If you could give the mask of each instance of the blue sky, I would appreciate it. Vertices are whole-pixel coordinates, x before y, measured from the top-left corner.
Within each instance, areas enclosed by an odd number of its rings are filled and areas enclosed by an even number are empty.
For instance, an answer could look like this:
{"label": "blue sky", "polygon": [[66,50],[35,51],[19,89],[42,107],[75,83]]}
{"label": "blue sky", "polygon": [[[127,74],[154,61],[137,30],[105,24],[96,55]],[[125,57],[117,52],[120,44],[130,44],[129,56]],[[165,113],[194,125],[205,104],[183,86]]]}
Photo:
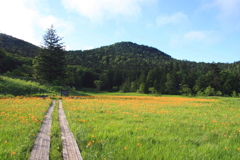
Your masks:
{"label": "blue sky", "polygon": [[136,43],[154,47],[168,54],[174,58],[182,60],[187,60],[199,62],[221,62],[230,63],[240,60],[240,0],[143,0],[48,0],[0,0],[0,32],[19,38],[39,46],[42,41],[42,37],[48,28],[53,24],[58,34],[62,37],[67,50],[83,50],[90,49],[112,44],[123,41],[130,41]]}

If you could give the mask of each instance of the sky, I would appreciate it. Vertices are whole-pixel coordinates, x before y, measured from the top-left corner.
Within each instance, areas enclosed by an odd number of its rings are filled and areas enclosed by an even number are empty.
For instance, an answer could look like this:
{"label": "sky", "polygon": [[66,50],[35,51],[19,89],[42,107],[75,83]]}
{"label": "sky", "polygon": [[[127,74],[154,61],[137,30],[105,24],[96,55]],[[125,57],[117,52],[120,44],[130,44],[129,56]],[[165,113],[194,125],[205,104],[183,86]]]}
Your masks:
{"label": "sky", "polygon": [[232,63],[240,60],[240,0],[0,0],[0,32],[4,33],[31,43],[40,46],[43,40],[43,36],[49,28],[53,25],[59,36],[62,37],[67,50],[87,50],[113,44],[117,42],[130,41],[141,45],[145,45],[157,48],[175,59],[199,62],[216,62]]}

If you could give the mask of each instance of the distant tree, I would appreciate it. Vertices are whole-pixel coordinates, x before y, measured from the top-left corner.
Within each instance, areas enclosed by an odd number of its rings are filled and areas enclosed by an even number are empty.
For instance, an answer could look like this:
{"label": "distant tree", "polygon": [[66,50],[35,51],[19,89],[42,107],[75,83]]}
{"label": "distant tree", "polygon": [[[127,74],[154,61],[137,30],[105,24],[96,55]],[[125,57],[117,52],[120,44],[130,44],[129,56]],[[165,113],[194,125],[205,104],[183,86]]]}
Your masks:
{"label": "distant tree", "polygon": [[210,85],[216,90],[220,90],[221,88],[221,83],[220,74],[221,70],[215,63],[211,63],[208,70],[209,70],[207,74],[206,75],[207,78]]}
{"label": "distant tree", "polygon": [[100,80],[94,80],[94,85],[97,87],[98,91],[99,91],[102,86],[103,82]]}
{"label": "distant tree", "polygon": [[56,30],[54,30],[53,26],[51,26],[43,37],[43,44],[39,53],[35,58],[33,61],[34,75],[35,78],[42,80],[46,82],[52,83],[56,85],[60,85],[64,83],[65,75],[64,52],[64,48],[63,43],[59,42],[63,39],[57,35]]}
{"label": "distant tree", "polygon": [[177,75],[173,72],[171,72],[166,75],[165,90],[167,94],[173,94],[171,95],[178,94],[178,86],[179,84],[177,82]]}
{"label": "distant tree", "polygon": [[120,91],[124,93],[127,92],[129,92],[131,88],[131,84],[130,80],[126,80],[122,86],[120,87]]}
{"label": "distant tree", "polygon": [[0,74],[3,67],[2,64],[3,60],[5,57],[6,56],[3,50],[0,48]]}
{"label": "distant tree", "polygon": [[192,94],[192,92],[191,87],[190,89],[188,84],[182,84],[180,88],[180,91],[179,91],[182,95],[191,96]]}
{"label": "distant tree", "polygon": [[210,86],[208,86],[204,91],[204,95],[207,96],[214,96],[215,94],[215,92],[214,88],[213,88]]}

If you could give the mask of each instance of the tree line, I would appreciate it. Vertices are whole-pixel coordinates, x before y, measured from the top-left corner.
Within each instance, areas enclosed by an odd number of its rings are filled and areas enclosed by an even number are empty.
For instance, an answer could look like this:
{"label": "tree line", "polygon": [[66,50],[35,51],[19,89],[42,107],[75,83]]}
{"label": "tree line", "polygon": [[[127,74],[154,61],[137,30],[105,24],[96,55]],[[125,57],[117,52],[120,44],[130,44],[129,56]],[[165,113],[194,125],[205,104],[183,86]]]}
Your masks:
{"label": "tree line", "polygon": [[[240,91],[240,61],[232,63],[198,63],[189,61],[177,60],[163,52],[155,48],[137,44],[130,42],[122,42],[107,46],[85,51],[65,51],[63,42],[61,42],[62,38],[59,37],[52,26],[47,31],[43,38],[43,44],[40,49],[38,47],[32,54],[24,53],[24,49],[19,49],[22,53],[13,54],[6,52],[6,50],[0,50],[0,65],[5,67],[1,67],[0,73],[14,76],[26,76],[35,78],[44,82],[56,85],[67,85],[79,90],[84,89],[93,90],[97,88],[97,90],[146,93],[159,94],[203,95],[210,96],[237,96]],[[23,56],[28,57],[23,59]],[[33,59],[32,55],[35,55]]]}

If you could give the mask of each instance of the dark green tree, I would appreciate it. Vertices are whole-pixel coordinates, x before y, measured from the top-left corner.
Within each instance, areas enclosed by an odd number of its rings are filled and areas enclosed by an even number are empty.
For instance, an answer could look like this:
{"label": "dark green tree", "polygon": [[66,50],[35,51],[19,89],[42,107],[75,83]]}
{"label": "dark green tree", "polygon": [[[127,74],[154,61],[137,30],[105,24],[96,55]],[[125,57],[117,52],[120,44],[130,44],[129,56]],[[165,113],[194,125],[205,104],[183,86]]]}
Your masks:
{"label": "dark green tree", "polygon": [[177,81],[177,77],[176,73],[172,72],[171,72],[167,74],[166,77],[165,88],[165,92],[168,94],[173,94],[171,95],[178,94],[178,85],[179,85]]}
{"label": "dark green tree", "polygon": [[94,84],[97,88],[98,91],[100,91],[100,89],[102,86],[103,82],[100,80],[94,80]]}
{"label": "dark green tree", "polygon": [[34,75],[35,78],[50,83],[57,85],[60,85],[64,83],[65,75],[66,74],[65,70],[64,47],[63,43],[59,42],[63,39],[62,38],[58,36],[55,29],[51,26],[43,37],[43,44],[41,47],[39,54],[35,57],[33,61]]}

